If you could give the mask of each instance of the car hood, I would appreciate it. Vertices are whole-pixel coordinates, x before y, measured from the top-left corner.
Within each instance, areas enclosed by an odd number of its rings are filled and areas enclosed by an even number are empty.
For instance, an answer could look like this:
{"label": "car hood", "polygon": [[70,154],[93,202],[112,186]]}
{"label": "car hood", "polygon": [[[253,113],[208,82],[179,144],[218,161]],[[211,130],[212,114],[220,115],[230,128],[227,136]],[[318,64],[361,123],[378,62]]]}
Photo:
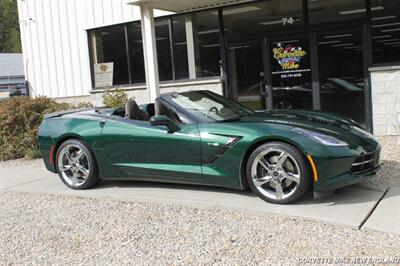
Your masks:
{"label": "car hood", "polygon": [[245,116],[241,119],[242,122],[269,123],[274,123],[285,124],[323,130],[330,130],[334,129],[339,131],[348,130],[352,126],[356,126],[357,124],[351,120],[333,114],[313,111],[295,110],[279,110],[277,111],[255,112],[255,113]]}
{"label": "car hood", "polygon": [[314,111],[294,110],[279,110],[277,111],[255,112],[255,113],[245,116],[241,119],[241,122],[256,123],[265,123],[282,124],[311,130],[333,136],[348,143],[352,146],[368,146],[374,149],[379,145],[376,139],[371,135],[365,132],[363,132],[362,127],[352,120],[334,114]]}

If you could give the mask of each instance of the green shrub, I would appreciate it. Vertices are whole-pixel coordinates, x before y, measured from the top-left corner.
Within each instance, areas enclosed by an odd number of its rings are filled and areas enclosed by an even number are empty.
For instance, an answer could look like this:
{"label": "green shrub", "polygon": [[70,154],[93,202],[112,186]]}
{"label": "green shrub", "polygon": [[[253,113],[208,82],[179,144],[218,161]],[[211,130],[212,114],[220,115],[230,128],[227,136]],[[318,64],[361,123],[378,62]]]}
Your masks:
{"label": "green shrub", "polygon": [[121,89],[117,89],[113,90],[107,89],[104,93],[102,97],[103,97],[103,102],[106,107],[116,108],[124,106],[128,99],[128,95],[122,90]]}
{"label": "green shrub", "polygon": [[27,156],[34,155],[34,150],[38,150],[37,134],[38,128],[45,114],[58,111],[67,110],[75,107],[65,103],[60,104],[51,99],[44,97],[40,97],[33,99],[25,97],[15,97],[8,100],[0,102],[0,161],[21,158],[27,155]]}
{"label": "green shrub", "polygon": [[92,103],[88,102],[82,102],[74,106],[71,107],[73,108],[90,108],[94,107]]}
{"label": "green shrub", "polygon": [[24,158],[28,160],[32,160],[42,158],[42,156],[40,150],[36,148],[37,149],[28,148],[30,149],[25,150],[25,153]]}

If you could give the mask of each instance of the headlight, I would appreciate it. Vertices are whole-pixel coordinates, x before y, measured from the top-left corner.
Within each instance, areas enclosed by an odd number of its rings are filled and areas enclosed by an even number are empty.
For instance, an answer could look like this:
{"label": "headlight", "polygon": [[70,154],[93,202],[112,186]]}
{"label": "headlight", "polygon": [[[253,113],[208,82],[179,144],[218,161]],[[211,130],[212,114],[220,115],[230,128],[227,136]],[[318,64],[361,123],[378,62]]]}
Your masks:
{"label": "headlight", "polygon": [[298,133],[324,145],[331,146],[338,146],[336,147],[343,146],[348,146],[348,143],[345,142],[337,139],[334,137],[327,135],[308,130],[300,128],[293,128],[292,131]]}

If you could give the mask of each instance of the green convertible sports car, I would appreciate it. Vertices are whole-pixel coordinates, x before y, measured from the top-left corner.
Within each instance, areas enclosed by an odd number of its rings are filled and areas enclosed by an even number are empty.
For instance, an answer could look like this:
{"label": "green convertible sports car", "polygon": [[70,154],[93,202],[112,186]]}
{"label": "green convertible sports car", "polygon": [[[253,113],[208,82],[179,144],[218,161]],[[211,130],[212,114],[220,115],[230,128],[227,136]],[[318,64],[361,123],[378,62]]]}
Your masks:
{"label": "green convertible sports car", "polygon": [[337,188],[346,186],[362,181],[375,174],[380,167],[379,158],[381,148],[377,140],[353,121],[331,114],[301,110],[257,112],[248,109],[235,102],[208,91],[194,91],[190,92],[164,94],[154,103],[138,106],[134,100],[129,100],[124,108],[114,109],[98,109],[57,113],[46,116],[39,129],[39,143],[46,167],[50,171],[58,174],[63,182],[72,189],[88,189],[97,184],[99,180],[134,180],[194,184],[225,187],[240,190],[250,187],[253,192],[266,201],[274,203],[288,203],[297,200],[311,187],[316,197],[328,194]]}

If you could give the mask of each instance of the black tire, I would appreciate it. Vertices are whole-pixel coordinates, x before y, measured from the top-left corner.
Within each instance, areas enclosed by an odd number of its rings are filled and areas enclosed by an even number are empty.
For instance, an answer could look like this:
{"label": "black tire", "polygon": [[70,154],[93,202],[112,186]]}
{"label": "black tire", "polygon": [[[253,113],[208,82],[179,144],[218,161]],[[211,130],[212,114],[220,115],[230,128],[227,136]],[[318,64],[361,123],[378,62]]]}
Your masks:
{"label": "black tire", "polygon": [[[97,185],[99,181],[97,164],[93,153],[88,145],[84,142],[78,139],[69,139],[61,144],[57,150],[55,161],[55,166],[58,174],[63,183],[70,188],[76,190],[84,190],[89,189]],[[63,152],[66,147],[76,147],[82,150],[84,154],[83,158],[84,158],[85,162],[84,162],[89,170],[88,171],[87,178],[83,179],[82,177],[81,179],[83,183],[78,185],[71,184],[68,180],[68,178],[63,175],[63,171],[60,170],[60,166],[59,164],[61,152]],[[73,172],[68,172],[71,173]]]}
{"label": "black tire", "polygon": [[[262,199],[270,203],[279,204],[286,204],[291,203],[301,198],[308,189],[311,182],[310,169],[305,157],[299,150],[291,145],[281,142],[270,142],[262,145],[255,149],[250,156],[246,166],[246,175],[249,186],[254,193]],[[260,185],[258,189],[255,182],[261,180],[259,179],[253,182],[254,169],[258,169],[257,171],[261,171],[256,167],[263,167],[260,169],[265,169],[265,167],[257,165],[259,158],[265,158],[262,154],[272,150],[280,150],[290,155],[288,158],[291,165],[295,165],[298,169],[296,174],[300,174],[299,182],[297,183],[284,179],[279,181],[279,184],[284,184],[281,182],[287,182],[291,184],[285,188],[289,192],[288,197],[277,199],[267,195],[269,191],[275,189],[270,187],[270,182]],[[272,176],[263,178],[273,178],[276,173],[269,168],[267,176]],[[272,167],[276,164],[268,164]],[[294,187],[290,191],[290,186]],[[277,189],[275,194],[278,195]],[[291,162],[295,159],[295,163]],[[283,166],[282,169],[278,169],[283,171]]]}

